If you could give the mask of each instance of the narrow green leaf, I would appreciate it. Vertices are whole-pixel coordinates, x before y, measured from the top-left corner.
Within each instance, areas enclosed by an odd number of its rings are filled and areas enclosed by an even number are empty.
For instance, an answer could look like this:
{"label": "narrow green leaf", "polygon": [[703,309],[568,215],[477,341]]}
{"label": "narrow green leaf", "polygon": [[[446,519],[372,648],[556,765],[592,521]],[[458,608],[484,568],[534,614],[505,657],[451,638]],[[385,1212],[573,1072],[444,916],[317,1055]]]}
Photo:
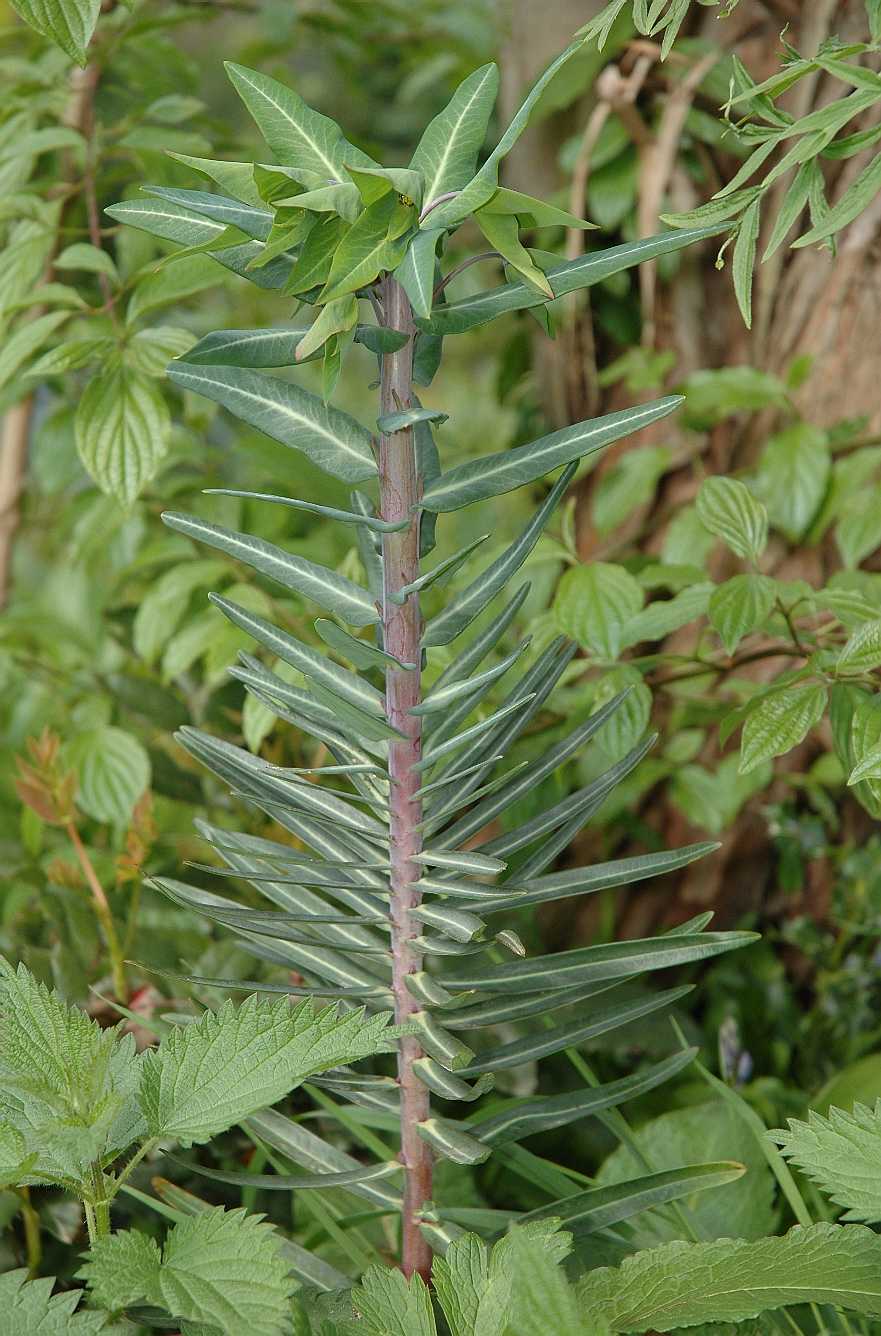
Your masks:
{"label": "narrow green leaf", "polygon": [[167,373],[173,383],[219,403],[244,421],[284,444],[303,451],[323,470],[347,481],[360,481],[377,475],[369,433],[351,417],[298,387],[271,376],[238,367],[200,366],[176,361]]}
{"label": "narrow green leaf", "polygon": [[444,473],[426,488],[420,503],[424,509],[437,512],[450,511],[522,486],[561,466],[583,458],[611,443],[645,427],[671,413],[684,401],[682,395],[668,397],[564,428],[529,444],[461,464]]}
{"label": "narrow green leaf", "polygon": [[434,422],[441,423],[447,421],[449,415],[438,410],[422,408],[413,408],[383,415],[377,419],[377,425],[382,433],[388,435],[403,431],[416,426],[417,424]]}
{"label": "narrow green leaf", "polygon": [[752,291],[756,252],[760,223],[761,199],[757,199],[745,210],[735,241],[732,264],[732,271],[735,291],[743,319],[747,328],[751,328],[752,318]]}
{"label": "narrow green leaf", "polygon": [[[294,326],[277,326],[265,329],[235,329],[215,331],[200,339],[180,360],[190,363],[235,366],[257,369],[294,366],[297,361],[297,348],[309,330]],[[356,327],[355,341],[363,344],[375,352],[396,350],[406,342],[407,336],[398,332],[368,325]]]}
{"label": "narrow green leaf", "polygon": [[295,498],[226,488],[205,489],[205,495],[228,495],[283,505],[298,510],[302,510],[344,523],[357,525],[380,533],[400,531],[408,526],[409,520],[394,522],[387,522],[366,514],[351,512],[307,502]]}
{"label": "narrow green leaf", "polygon": [[[653,237],[587,254],[572,261],[563,261],[550,265],[546,272],[556,297],[590,286],[648,260],[656,258],[717,234],[720,227],[712,226],[678,231],[669,231]],[[530,285],[522,281],[516,281],[446,304],[435,305],[430,321],[419,321],[420,328],[437,335],[460,333],[484,324],[502,314],[543,304],[546,298]]]}
{"label": "narrow green leaf", "polygon": [[546,276],[538,266],[520,240],[518,218],[514,215],[478,209],[474,215],[475,220],[489,243],[515,271],[519,273],[550,300],[555,296]]}
{"label": "narrow green leaf", "polygon": [[290,553],[264,540],[211,524],[196,517],[165,511],[161,518],[168,527],[197,541],[206,543],[245,563],[285,587],[301,593],[355,626],[368,625],[379,621],[379,613],[367,591],[327,568]]}
{"label": "narrow green leaf", "polygon": [[141,187],[145,194],[179,205],[204,217],[216,221],[226,227],[235,227],[253,239],[264,243],[268,238],[273,224],[273,213],[264,207],[255,207],[229,197],[206,192],[148,185]]}
{"label": "narrow green leaf", "polygon": [[195,1171],[199,1176],[219,1182],[241,1187],[281,1191],[320,1190],[352,1186],[356,1184],[388,1178],[400,1173],[403,1167],[397,1160],[350,1170],[327,1173],[290,1175],[284,1174],[254,1174],[248,1171],[240,1172],[214,1170],[202,1165],[171,1156],[170,1158],[181,1167]]}
{"label": "narrow green leaf", "polygon": [[417,233],[410,241],[405,256],[394,273],[410,301],[416,316],[426,319],[430,318],[433,302],[433,292],[435,281],[435,254],[439,232],[435,230],[425,230]]}
{"label": "narrow green leaf", "polygon": [[424,647],[448,644],[470,624],[505,585],[514,573],[525,561],[536,545],[548,520],[573,479],[577,465],[570,464],[557,481],[545,500],[521,534],[499,558],[483,571],[477,579],[449,603],[444,610],[428,622],[421,641]]}
{"label": "narrow green leaf", "polygon": [[881,154],[874,156],[872,160],[845,192],[839,201],[829,210],[824,219],[792,243],[792,248],[797,249],[813,244],[835,234],[855,219],[869,204],[881,188]]}

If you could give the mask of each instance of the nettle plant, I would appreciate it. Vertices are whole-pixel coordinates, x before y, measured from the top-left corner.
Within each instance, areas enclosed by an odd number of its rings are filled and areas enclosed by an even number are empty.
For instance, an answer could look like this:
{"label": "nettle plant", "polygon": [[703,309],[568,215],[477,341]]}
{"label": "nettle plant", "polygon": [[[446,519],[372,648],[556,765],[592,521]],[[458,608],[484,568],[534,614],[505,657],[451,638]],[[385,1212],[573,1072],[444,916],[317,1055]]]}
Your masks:
{"label": "nettle plant", "polygon": [[[622,692],[543,755],[513,771],[503,768],[505,750],[529,727],[576,651],[559,638],[534,657],[488,715],[475,715],[491,689],[526,656],[528,639],[500,659],[493,654],[527,594],[521,586],[490,616],[482,617],[531,554],[583,457],[674,410],[673,396],[559,431],[532,443],[442,471],[431,428],[445,416],[419,404],[413,384],[431,381],[445,335],[470,330],[509,310],[530,309],[705,235],[678,231],[567,262],[522,246],[518,226],[569,218],[535,199],[497,186],[500,161],[519,136],[543,87],[582,43],[576,41],[541,77],[483,167],[476,169],[499,79],[492,64],[470,75],[425,132],[407,169],[382,167],[345,140],[340,129],[275,80],[236,65],[228,72],[279,164],[202,163],[226,194],[147,187],[147,198],[113,206],[111,216],[189,247],[207,247],[221,263],[305,301],[315,312],[311,326],[212,332],[168,368],[176,386],[206,396],[349,484],[373,484],[374,494],[353,490],[350,511],[322,509],[327,519],[354,526],[367,586],[259,539],[178,513],[164,516],[169,527],[236,557],[330,612],[314,625],[330,656],[230,600],[214,596],[217,608],[277,660],[273,668],[248,655],[232,672],[260,702],[320,742],[332,762],[309,771],[284,769],[194,728],[178,735],[191,754],[283,827],[288,843],[199,826],[223,866],[204,869],[244,879],[276,907],[257,911],[204,889],[163,878],[156,883],[172,900],[233,928],[256,956],[287,966],[305,978],[298,991],[386,1008],[408,1029],[399,1044],[397,1077],[339,1072],[321,1080],[332,1094],[399,1120],[403,1194],[382,1187],[381,1204],[400,1206],[402,1271],[429,1275],[433,1241],[449,1240],[443,1209],[433,1203],[432,1168],[436,1155],[470,1166],[530,1135],[609,1109],[675,1075],[692,1056],[681,1052],[622,1081],[526,1102],[504,1100],[451,1118],[432,1108],[432,1099],[474,1106],[501,1072],[560,1051],[673,1003],[683,989],[612,995],[657,970],[694,963],[749,942],[751,934],[706,932],[709,914],[651,940],[617,942],[529,958],[504,914],[662,874],[709,852],[709,843],[563,872],[547,871],[619,780],[636,766],[650,744],[644,740],[598,778],[506,834],[487,836],[491,822],[587,743],[623,702]],[[557,480],[511,545],[426,620],[422,597],[471,558],[474,542],[423,571],[440,515],[525,486],[560,468]],[[472,218],[519,276],[477,296],[446,303],[440,256],[451,233]],[[328,402],[345,351],[355,338],[379,359],[378,437]],[[327,1150],[274,1113],[261,1123],[262,1136],[295,1162],[326,1161]],[[324,400],[263,369],[292,367],[316,355],[323,359]],[[492,1027],[538,1019],[523,1037],[499,1044]],[[306,499],[262,495],[266,503],[320,510]],[[432,653],[444,649],[444,670],[432,672]],[[467,1042],[484,1031],[490,1046]]]}

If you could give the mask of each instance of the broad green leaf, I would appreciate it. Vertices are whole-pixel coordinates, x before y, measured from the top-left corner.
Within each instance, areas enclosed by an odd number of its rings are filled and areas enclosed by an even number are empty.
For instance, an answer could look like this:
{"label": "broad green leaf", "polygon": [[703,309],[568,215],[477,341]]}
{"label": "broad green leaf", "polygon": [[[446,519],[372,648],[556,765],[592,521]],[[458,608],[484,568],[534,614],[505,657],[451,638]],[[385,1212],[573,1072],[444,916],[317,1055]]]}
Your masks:
{"label": "broad green leaf", "polygon": [[106,1314],[96,1312],[76,1311],[83,1293],[75,1289],[52,1295],[54,1281],[50,1278],[29,1280],[25,1269],[7,1271],[0,1276],[0,1304],[4,1317],[4,1336],[68,1336],[100,1336],[107,1326]]}
{"label": "broad green leaf", "polygon": [[162,519],[168,527],[197,541],[204,542],[243,562],[287,588],[295,590],[356,626],[369,625],[379,620],[379,613],[369,594],[351,581],[328,568],[288,552],[264,540],[211,524],[196,517],[164,511]]}
{"label": "broad green leaf", "polygon": [[179,301],[218,284],[223,279],[218,273],[215,261],[209,256],[197,255],[184,256],[175,259],[138,279],[127,309],[127,321],[132,323],[150,312]]}
{"label": "broad green leaf", "polygon": [[168,408],[153,380],[143,373],[121,364],[93,377],[87,384],[79,400],[75,420],[76,444],[83,465],[100,488],[126,506],[131,505],[145,485],[155,477],[168,446],[170,423]]}
{"label": "broad green leaf", "polygon": [[134,1100],[141,1066],[131,1035],[121,1039],[114,1030],[103,1030],[81,1009],[68,1006],[21,965],[15,970],[0,956],[0,1119],[24,1140],[26,1157],[37,1156],[25,1181],[59,1183],[75,1190],[88,1183],[94,1163],[107,1164],[145,1133],[144,1123]]}
{"label": "broad green leaf", "polygon": [[170,157],[216,182],[228,194],[258,208],[263,208],[264,200],[255,184],[255,168],[253,163],[206,159],[178,152],[168,151]]}
{"label": "broad green leaf", "polygon": [[417,233],[410,241],[405,255],[395,272],[396,279],[404,289],[416,316],[427,319],[431,314],[435,281],[436,247],[440,233],[435,230],[425,230]]}
{"label": "broad green leaf", "polygon": [[131,733],[112,725],[105,725],[77,734],[69,745],[67,755],[78,777],[77,804],[96,820],[123,826],[129,821],[136,803],[149,786],[151,775],[150,759],[141,741]]}
{"label": "broad green leaf", "polygon": [[268,1003],[253,995],[237,1008],[227,1001],[218,1013],[206,1012],[197,1022],[171,1030],[159,1047],[146,1054],[139,1096],[151,1136],[173,1138],[185,1146],[202,1143],[244,1118],[277,1101],[312,1075],[395,1047],[387,1031],[389,1012],[366,1018],[362,1009],[340,1015],[335,1005],[316,1010],[308,999],[294,1008],[283,998]]}
{"label": "broad green leaf", "polygon": [[808,1302],[829,1303],[873,1316],[881,1315],[881,1240],[864,1226],[815,1225],[794,1227],[785,1236],[749,1242],[725,1240],[703,1243],[674,1242],[625,1260],[620,1267],[592,1270],[577,1286],[582,1308],[607,1320],[613,1332],[666,1332],[704,1322],[743,1321],[774,1309]]}
{"label": "broad green leaf", "polygon": [[136,331],[129,341],[124,354],[125,359],[133,368],[153,377],[159,377],[163,375],[168,364],[172,358],[185,354],[194,342],[194,336],[187,330],[170,326],[158,326]]}
{"label": "broad green leaf", "polygon": [[[423,198],[426,207],[450,191],[460,191],[471,179],[484,141],[499,85],[499,70],[493,62],[475,71],[460,84],[446,108],[435,117],[425,130],[410,163],[410,168],[421,173],[425,183]],[[433,220],[428,226],[436,226]]]}
{"label": "broad green leaf", "polygon": [[407,228],[413,209],[401,203],[394,191],[384,195],[362,212],[337,246],[320,300],[325,303],[367,286],[382,272],[395,269],[404,256],[407,248]]}
{"label": "broad green leaf", "polygon": [[335,335],[347,332],[356,325],[358,313],[357,302],[354,295],[350,294],[337,300],[328,302],[320,309],[317,318],[298,344],[296,354],[296,362],[302,362],[325,345]]}
{"label": "broad green leaf", "polygon": [[626,648],[643,641],[660,640],[706,613],[714,587],[711,583],[699,581],[683,589],[671,599],[654,601],[628,619],[621,633],[621,647]]}
{"label": "broad green leaf", "polygon": [[748,715],[743,730],[739,773],[746,774],[768,759],[787,753],[801,742],[822,716],[827,700],[826,687],[819,685],[785,687],[767,694]]}
{"label": "broad green leaf", "polygon": [[[570,1286],[562,1269],[544,1250],[530,1245],[526,1237],[515,1228],[510,1237],[510,1255],[513,1274],[512,1297],[509,1325],[515,1336],[546,1336],[549,1330],[560,1336],[584,1336],[585,1328],[574,1289]],[[602,1336],[602,1329],[598,1328],[598,1336]]]}
{"label": "broad green leaf", "polygon": [[739,227],[733,253],[732,270],[735,292],[744,322],[749,329],[752,323],[752,291],[756,252],[760,223],[761,199],[756,199],[746,208]]}
{"label": "broad green leaf", "polygon": [[831,471],[831,460],[825,433],[807,423],[796,423],[771,438],[763,451],[756,476],[756,493],[767,508],[770,524],[781,532],[794,544],[801,542],[817,515],[826,493]]}
{"label": "broad green leaf", "polygon": [[839,654],[835,667],[838,672],[844,674],[862,674],[870,672],[881,664],[881,620],[873,620],[862,625],[852,634]]}
{"label": "broad green leaf", "polygon": [[428,622],[422,637],[422,647],[436,646],[448,644],[470,624],[505,585],[534,549],[548,520],[573,479],[577,465],[570,464],[557,481],[545,500],[521,534],[474,582],[450,601],[444,610]]}
{"label": "broad green leaf", "polygon": [[199,1325],[184,1330],[209,1333],[245,1330],[256,1336],[280,1336],[287,1330],[291,1296],[295,1286],[279,1235],[259,1216],[215,1206],[178,1221],[165,1239],[160,1261],[158,1244],[139,1233],[135,1242],[126,1238],[128,1231],[97,1240],[79,1274],[95,1289],[96,1297],[109,1301],[126,1292],[133,1303],[135,1296],[170,1313],[177,1321]]}
{"label": "broad green leaf", "polygon": [[10,1186],[17,1186],[25,1181],[29,1172],[35,1167],[38,1157],[38,1152],[34,1151],[28,1154],[25,1138],[12,1124],[0,1121],[0,1189],[4,1190]]}
{"label": "broad green leaf", "polygon": [[844,1220],[874,1224],[881,1221],[881,1102],[872,1109],[857,1101],[850,1112],[832,1106],[826,1117],[810,1110],[807,1122],[789,1118],[788,1129],[770,1132],[771,1137],[780,1145],[782,1154],[810,1178],[837,1204],[845,1208]]}
{"label": "broad green leaf", "polygon": [[308,234],[284,288],[285,294],[292,295],[310,293],[324,284],[330,272],[335,252],[348,232],[350,225],[341,218],[331,214],[317,222]]}
{"label": "broad green leaf", "polygon": [[74,243],[64,248],[54,262],[54,268],[59,269],[82,270],[87,272],[102,273],[114,281],[119,280],[115,263],[109,253],[96,246],[85,243]]}
{"label": "broad green leaf", "polygon": [[[0,388],[4,387],[20,369],[46,342],[58,326],[69,317],[65,310],[43,314],[18,327],[11,335],[7,336],[0,357]],[[28,374],[53,374],[52,366],[46,367],[47,358],[43,356],[37,364],[28,368]],[[89,340],[87,345],[96,350],[96,341]],[[50,351],[50,358],[57,349]],[[68,369],[62,366],[60,370]]]}
{"label": "broad green leaf", "polygon": [[554,617],[559,630],[583,647],[606,659],[615,659],[620,648],[623,628],[643,608],[644,592],[636,580],[623,567],[603,562],[594,562],[588,565],[573,567],[566,571],[559,583],[553,605]]}
{"label": "broad green leaf", "polygon": [[474,218],[490,245],[502,256],[504,260],[550,300],[555,296],[547,278],[538,267],[520,240],[518,218],[514,215],[478,209],[475,213]]}
{"label": "broad green leaf", "polygon": [[[571,261],[560,261],[549,266],[546,273],[556,297],[590,286],[641,263],[678,250],[717,233],[717,226],[680,231],[669,231],[650,238],[590,253]],[[544,304],[546,298],[533,287],[521,280],[505,284],[449,303],[435,306],[430,321],[419,321],[420,328],[437,335],[460,333],[484,324],[503,314]]]}
{"label": "broad green leaf", "polygon": [[727,652],[732,654],[743,637],[761,627],[765,622],[775,604],[776,596],[776,586],[773,580],[766,576],[758,574],[743,574],[734,577],[716,588],[709,601],[708,612],[710,622],[721,638]]}
{"label": "broad green leaf", "polygon": [[436,1336],[436,1329],[429,1291],[421,1277],[417,1274],[408,1279],[398,1270],[372,1265],[365,1274],[359,1286],[352,1291],[351,1299],[359,1320],[356,1327],[367,1336]]}
{"label": "broad green leaf", "polygon": [[421,503],[424,509],[438,512],[454,510],[491,496],[502,494],[531,482],[558,467],[589,455],[601,448],[666,416],[683,402],[682,396],[669,396],[654,402],[575,424],[527,444],[458,465],[442,474],[426,488]]}
{"label": "broad green leaf", "polygon": [[349,143],[336,123],[311,109],[296,92],[274,79],[241,65],[226,62],[227,74],[277,159],[300,175],[305,185],[316,185],[344,181],[346,165],[370,167],[376,166],[372,159]]}
{"label": "broad green leaf", "polygon": [[124,1229],[98,1240],[89,1252],[87,1260],[79,1273],[80,1277],[86,1280],[94,1302],[112,1312],[137,1303],[147,1303],[164,1307],[162,1294],[159,1284],[159,1274],[162,1263],[162,1252],[156,1240],[137,1229]]}
{"label": "broad green leaf", "polygon": [[168,371],[168,377],[176,384],[219,403],[244,421],[284,444],[300,450],[325,471],[348,481],[360,481],[377,475],[369,433],[351,417],[304,390],[274,377],[239,367],[205,366],[177,361]]}
{"label": "broad green leaf", "polygon": [[723,477],[711,477],[704,482],[698,494],[696,505],[698,515],[705,528],[722,539],[730,549],[742,558],[754,560],[761,554],[767,541],[768,516],[764,506],[756,500],[744,484],[735,479]]}
{"label": "broad green leaf", "polygon": [[87,50],[101,11],[101,0],[11,0],[12,7],[29,26],[58,45],[79,65],[85,66],[87,61]]}
{"label": "broad green leaf", "polygon": [[222,561],[215,559],[207,559],[184,562],[167,571],[154,582],[137,608],[133,625],[133,643],[135,651],[146,663],[152,664],[179,624],[188,608],[191,595],[197,590],[207,588],[222,580],[228,569]]}
{"label": "broad green leaf", "polygon": [[390,167],[356,168],[349,166],[347,170],[358,190],[364,205],[368,206],[385,193],[393,191],[402,197],[401,202],[415,205],[417,208],[421,205],[424,183],[420,174],[409,169]]}

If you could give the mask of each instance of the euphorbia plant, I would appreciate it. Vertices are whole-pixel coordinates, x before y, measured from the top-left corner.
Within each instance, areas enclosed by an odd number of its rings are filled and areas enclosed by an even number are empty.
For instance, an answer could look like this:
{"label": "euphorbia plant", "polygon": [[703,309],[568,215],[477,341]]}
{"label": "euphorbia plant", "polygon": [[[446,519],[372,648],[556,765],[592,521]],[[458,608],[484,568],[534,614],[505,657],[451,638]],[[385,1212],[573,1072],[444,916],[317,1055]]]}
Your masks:
{"label": "euphorbia plant", "polygon": [[[258,701],[320,742],[333,761],[308,773],[282,768],[194,728],[179,734],[189,751],[298,841],[298,845],[201,826],[220,863],[207,868],[247,880],[276,907],[260,911],[177,880],[157,883],[174,900],[233,928],[253,955],[296,969],[306,982],[289,989],[387,1008],[410,1030],[399,1041],[396,1079],[338,1070],[318,1081],[339,1098],[398,1117],[404,1178],[402,1197],[336,1150],[277,1113],[259,1115],[248,1125],[264,1142],[298,1164],[347,1170],[350,1189],[402,1214],[402,1268],[428,1275],[432,1244],[455,1232],[432,1202],[433,1157],[477,1164],[500,1145],[598,1113],[621,1130],[617,1104],[664,1081],[690,1060],[680,1053],[621,1081],[545,1098],[482,1104],[496,1073],[573,1046],[672,1003],[684,990],[619,994],[622,985],[658,970],[699,961],[747,942],[749,934],[706,932],[709,914],[652,940],[616,942],[530,958],[499,914],[620,885],[682,866],[712,848],[705,844],[562,872],[547,871],[617,782],[637,764],[651,742],[647,738],[607,772],[510,831],[489,834],[491,822],[582,748],[623,703],[619,695],[526,765],[505,771],[503,755],[535,718],[575,652],[560,639],[527,660],[528,639],[499,652],[527,594],[525,585],[490,609],[526,561],[584,457],[674,410],[673,396],[558,431],[535,442],[442,470],[432,432],[445,415],[420,405],[413,385],[430,384],[445,337],[471,330],[506,312],[531,309],[547,322],[547,302],[707,236],[707,230],[672,232],[566,261],[521,244],[520,227],[583,225],[559,209],[498,185],[499,163],[521,133],[543,88],[581,44],[576,41],[542,76],[483,165],[477,168],[499,78],[492,64],[473,73],[426,130],[407,168],[380,166],[287,87],[253,70],[232,66],[229,74],[278,162],[272,165],[189,159],[222,193],[146,187],[147,198],[114,206],[112,217],[212,256],[248,280],[303,302],[312,324],[210,333],[168,370],[175,385],[208,397],[356,489],[349,510],[323,508],[304,498],[237,492],[256,501],[316,511],[354,528],[366,585],[257,538],[179,513],[164,516],[171,528],[244,561],[262,576],[325,608],[309,644],[237,603],[215,596],[217,608],[278,662],[272,666],[247,655],[233,672]],[[562,469],[520,536],[428,618],[421,601],[440,576],[451,576],[471,557],[473,543],[423,571],[440,515],[530,484]],[[481,229],[508,272],[500,286],[448,302],[448,238],[469,219]],[[379,358],[378,436],[329,403],[345,353],[354,339]],[[700,1172],[625,1185],[614,1217],[693,1191]],[[323,398],[266,371],[323,360]],[[589,1192],[553,1207],[569,1223],[592,1211]],[[536,1018],[538,1026],[501,1044],[492,1027]],[[436,1115],[432,1096],[473,1110],[459,1120]],[[476,1052],[459,1036],[488,1035]]]}

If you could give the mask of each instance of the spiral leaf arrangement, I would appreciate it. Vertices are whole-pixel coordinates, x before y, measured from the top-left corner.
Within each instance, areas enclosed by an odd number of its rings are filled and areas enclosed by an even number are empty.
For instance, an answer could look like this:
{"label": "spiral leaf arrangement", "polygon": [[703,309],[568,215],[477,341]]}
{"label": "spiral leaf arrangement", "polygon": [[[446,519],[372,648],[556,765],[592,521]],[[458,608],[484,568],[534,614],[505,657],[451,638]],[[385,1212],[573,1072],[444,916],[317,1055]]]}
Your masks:
{"label": "spiral leaf arrangement", "polygon": [[[494,64],[472,73],[425,131],[407,168],[380,166],[285,86],[251,69],[230,65],[229,75],[277,161],[272,165],[184,158],[221,192],[145,187],[145,197],[112,207],[112,217],[203,253],[260,287],[295,297],[315,313],[311,326],[219,331],[205,337],[168,369],[172,382],[211,400],[353,487],[348,512],[285,496],[238,492],[257,501],[308,510],[353,527],[367,586],[256,537],[178,513],[164,516],[168,526],[250,565],[258,574],[321,605],[331,615],[314,623],[325,654],[236,602],[214,596],[218,609],[294,675],[245,654],[232,674],[273,713],[316,739],[333,762],[310,772],[280,767],[193,727],[181,730],[180,742],[241,798],[270,816],[297,845],[199,824],[221,865],[206,869],[248,881],[274,908],[259,910],[173,879],[156,883],[173,900],[230,928],[254,956],[296,970],[307,982],[275,989],[393,1010],[401,1026],[395,1076],[335,1069],[315,1081],[334,1097],[399,1120],[403,1190],[276,1111],[255,1115],[249,1126],[266,1144],[313,1175],[309,1185],[344,1182],[376,1208],[402,1212],[402,1269],[428,1275],[433,1245],[443,1247],[457,1227],[431,1199],[435,1157],[471,1165],[538,1132],[598,1114],[614,1122],[618,1105],[674,1076],[693,1056],[682,1051],[625,1079],[546,1097],[485,1102],[497,1073],[570,1048],[672,1004],[685,990],[634,992],[627,983],[739,947],[750,934],[709,932],[707,914],[658,936],[527,957],[506,913],[628,884],[684,866],[713,847],[703,844],[566,871],[552,871],[557,857],[652,744],[648,737],[602,775],[513,828],[488,838],[490,823],[581,749],[623,703],[620,694],[527,764],[505,769],[505,754],[539,713],[575,653],[561,638],[526,660],[527,638],[509,652],[499,650],[528,593],[516,580],[584,457],[673,411],[679,400],[669,397],[558,430],[534,442],[443,469],[433,434],[441,414],[421,406],[414,386],[428,386],[440,362],[443,340],[522,309],[548,322],[547,303],[707,236],[713,228],[671,232],[567,260],[522,245],[520,227],[587,225],[559,209],[498,184],[499,164],[521,133],[545,85],[582,44],[576,40],[543,74],[482,166],[477,166],[499,83]],[[428,620],[423,618],[421,595],[470,559],[475,543],[428,567],[439,516],[544,479],[559,474],[521,534]],[[538,1213],[598,1226],[695,1189],[695,1175],[667,1174],[623,1185],[600,1213],[590,1191],[553,1201]],[[446,301],[448,237],[467,220],[475,222],[506,267],[506,282],[459,300]],[[354,340],[377,355],[380,381],[376,434],[330,403],[344,354]],[[323,398],[266,371],[322,359]],[[453,646],[427,691],[422,680],[433,649]],[[497,1027],[523,1023],[521,1037],[500,1042]],[[458,1118],[435,1112],[432,1101],[464,1106]]]}

